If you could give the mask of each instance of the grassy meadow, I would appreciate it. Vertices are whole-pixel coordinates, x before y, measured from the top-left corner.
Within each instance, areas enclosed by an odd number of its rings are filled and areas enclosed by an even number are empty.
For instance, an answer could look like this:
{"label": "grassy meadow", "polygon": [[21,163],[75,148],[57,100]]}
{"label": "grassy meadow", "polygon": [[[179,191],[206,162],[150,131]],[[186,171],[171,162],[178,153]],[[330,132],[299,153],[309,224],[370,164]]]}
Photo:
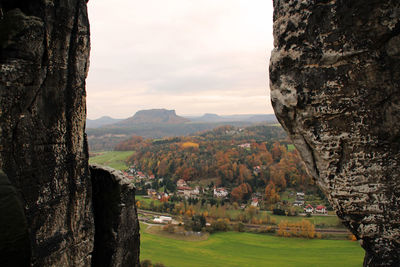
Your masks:
{"label": "grassy meadow", "polygon": [[351,267],[362,266],[364,253],[358,242],[354,242],[345,240],[312,240],[297,238],[283,238],[270,235],[232,232],[225,232],[212,234],[206,241],[185,241],[173,239],[158,235],[146,232],[147,225],[141,224],[141,250],[140,254],[141,260],[150,259],[153,263],[160,262],[167,266],[173,267],[188,266],[192,267],[201,266],[270,266],[289,267],[332,266]]}
{"label": "grassy meadow", "polygon": [[108,166],[118,170],[124,170],[128,168],[126,161],[130,155],[131,156],[134,152],[135,151],[103,151],[101,152],[94,152],[95,156],[91,156],[89,160],[90,165],[91,164],[97,164],[105,166]]}

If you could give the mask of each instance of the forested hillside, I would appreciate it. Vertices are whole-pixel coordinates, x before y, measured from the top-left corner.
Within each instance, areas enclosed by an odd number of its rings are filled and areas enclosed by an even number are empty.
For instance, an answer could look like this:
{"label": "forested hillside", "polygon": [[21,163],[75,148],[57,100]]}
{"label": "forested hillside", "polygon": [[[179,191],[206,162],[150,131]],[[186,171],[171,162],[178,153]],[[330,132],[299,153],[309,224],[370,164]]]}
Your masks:
{"label": "forested hillside", "polygon": [[273,126],[256,126],[245,128],[238,128],[231,126],[224,126],[193,136],[146,140],[141,137],[135,136],[126,141],[119,144],[114,148],[118,150],[133,150],[137,152],[129,159],[130,164],[147,173],[173,181],[180,179],[193,181],[214,178],[217,186],[233,187],[232,196],[240,199],[244,198],[252,192],[261,189],[273,194],[284,190],[288,187],[300,189],[307,189],[313,182],[306,173],[303,165],[297,152],[283,134],[281,127]]}

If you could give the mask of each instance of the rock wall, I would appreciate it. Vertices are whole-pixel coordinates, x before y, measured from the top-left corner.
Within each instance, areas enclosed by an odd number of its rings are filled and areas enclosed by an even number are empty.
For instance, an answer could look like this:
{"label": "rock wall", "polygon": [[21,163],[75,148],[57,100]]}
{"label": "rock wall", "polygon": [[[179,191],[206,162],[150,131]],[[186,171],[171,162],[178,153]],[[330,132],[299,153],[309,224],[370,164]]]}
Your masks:
{"label": "rock wall", "polygon": [[95,247],[92,260],[93,266],[139,266],[139,251],[140,243],[139,224],[134,196],[135,192],[135,188],[130,181],[123,177],[122,173],[109,168],[92,165],[90,168],[93,186],[93,201],[95,225]]}
{"label": "rock wall", "polygon": [[396,0],[355,0],[351,1],[335,0],[325,1],[307,0],[300,1],[288,0],[274,0],[274,50],[271,57],[270,68],[270,82],[272,103],[277,117],[291,137],[307,166],[310,173],[327,196],[345,225],[356,235],[366,252],[364,266],[398,266],[400,259],[400,82],[400,3]]}
{"label": "rock wall", "polygon": [[89,46],[89,26],[85,1],[40,1],[2,1],[2,16],[0,24],[1,47],[0,54],[1,69],[0,84],[0,99],[1,155],[2,167],[24,204],[27,223],[29,227],[32,250],[32,265],[37,266],[86,266],[90,264],[90,253],[93,248],[94,227],[91,211],[91,190],[88,169],[88,160],[84,132],[86,108],[85,103],[85,80],[88,68]]}
{"label": "rock wall", "polygon": [[[92,206],[92,190],[88,164],[88,157],[85,130],[86,105],[85,80],[89,65],[89,25],[85,0],[1,0],[0,6],[0,166],[6,175],[0,175],[0,199],[5,200],[0,206],[1,211],[8,212],[13,206],[22,208],[9,216],[0,216],[0,225],[5,227],[15,221],[14,235],[0,234],[0,244],[1,266],[17,266],[12,260],[13,255],[20,255],[20,266],[90,266],[94,247],[95,222]],[[14,250],[9,249],[11,243]],[[135,228],[137,221],[133,221]]]}

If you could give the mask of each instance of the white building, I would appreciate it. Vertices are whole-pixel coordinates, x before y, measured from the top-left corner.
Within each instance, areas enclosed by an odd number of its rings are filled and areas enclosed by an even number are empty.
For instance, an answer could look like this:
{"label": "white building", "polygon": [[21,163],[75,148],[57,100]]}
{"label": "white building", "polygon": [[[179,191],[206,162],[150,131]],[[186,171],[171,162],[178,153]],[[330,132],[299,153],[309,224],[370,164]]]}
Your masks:
{"label": "white building", "polygon": [[154,218],[153,222],[156,223],[168,223],[172,222],[172,218],[168,216],[161,216]]}
{"label": "white building", "polygon": [[214,194],[213,192],[214,197],[225,197],[229,194],[228,191],[224,188],[214,188]]}

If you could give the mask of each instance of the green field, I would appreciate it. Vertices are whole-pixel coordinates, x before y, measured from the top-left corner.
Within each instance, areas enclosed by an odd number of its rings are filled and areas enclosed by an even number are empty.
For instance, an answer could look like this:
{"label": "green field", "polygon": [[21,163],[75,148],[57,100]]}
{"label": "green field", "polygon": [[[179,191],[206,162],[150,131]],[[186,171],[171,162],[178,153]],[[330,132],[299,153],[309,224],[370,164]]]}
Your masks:
{"label": "green field", "polygon": [[145,197],[140,195],[136,195],[135,198],[136,201],[141,201],[139,202],[146,205],[150,205],[151,202],[153,202],[154,206],[159,206],[163,204],[163,203],[157,200],[156,200],[149,198],[145,198]]}
{"label": "green field", "polygon": [[128,166],[126,163],[127,158],[132,155],[135,151],[106,151],[102,152],[94,152],[99,155],[92,157],[90,157],[89,162],[91,164],[97,164],[105,166],[108,166],[118,170],[124,170],[128,168]]}
{"label": "green field", "polygon": [[293,144],[289,144],[288,146],[287,144],[287,149],[289,152],[295,150],[295,146]]}
{"label": "green field", "polygon": [[153,263],[160,262],[169,267],[192,266],[272,266],[286,267],[284,266],[303,267],[318,266],[318,267],[329,266],[339,266],[343,267],[352,266],[362,266],[364,254],[364,252],[357,242],[342,240],[311,240],[296,238],[284,238],[267,235],[246,233],[228,232],[212,234],[208,240],[204,241],[182,241],[151,234],[145,232],[146,225],[141,224],[141,249],[140,256],[141,260],[150,259]]}

